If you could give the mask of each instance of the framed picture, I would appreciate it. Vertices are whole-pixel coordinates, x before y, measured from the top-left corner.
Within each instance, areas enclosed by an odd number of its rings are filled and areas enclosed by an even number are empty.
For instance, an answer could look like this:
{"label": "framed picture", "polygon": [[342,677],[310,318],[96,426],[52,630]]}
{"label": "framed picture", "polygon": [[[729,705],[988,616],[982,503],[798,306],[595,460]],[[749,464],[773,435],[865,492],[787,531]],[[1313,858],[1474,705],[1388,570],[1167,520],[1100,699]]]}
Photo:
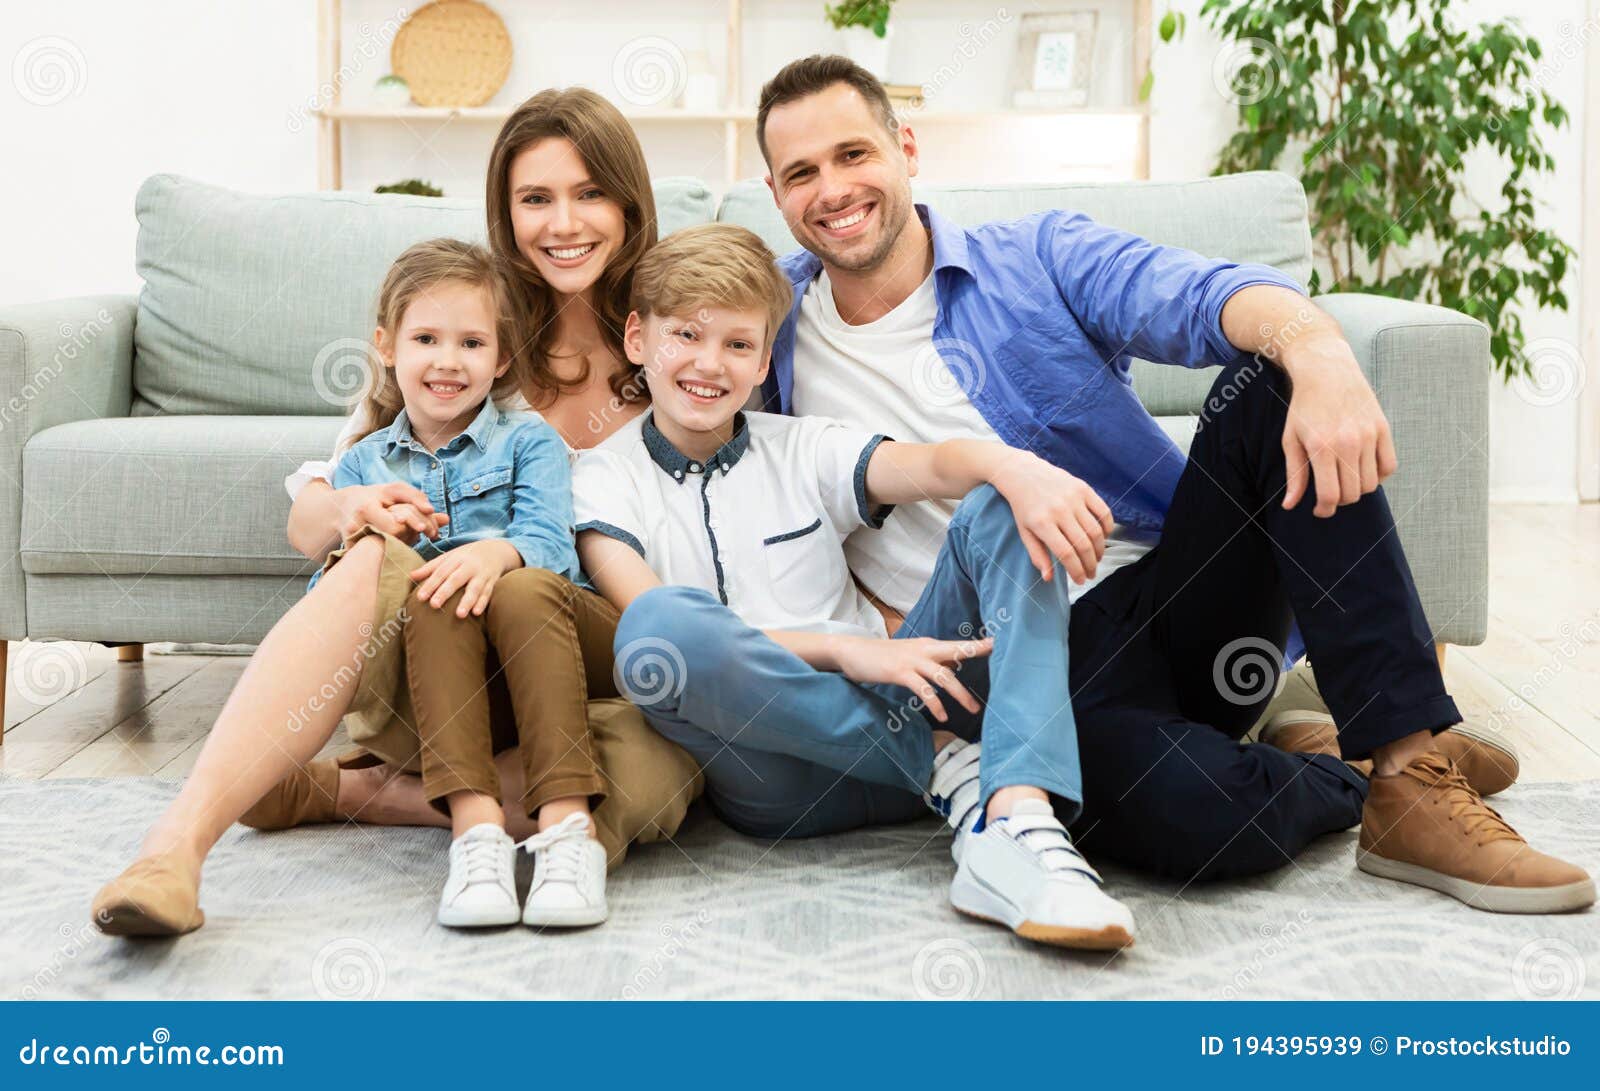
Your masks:
{"label": "framed picture", "polygon": [[1017,61],[1013,68],[1012,105],[1019,108],[1088,105],[1098,13],[1093,10],[1056,13],[1025,13],[1020,21]]}

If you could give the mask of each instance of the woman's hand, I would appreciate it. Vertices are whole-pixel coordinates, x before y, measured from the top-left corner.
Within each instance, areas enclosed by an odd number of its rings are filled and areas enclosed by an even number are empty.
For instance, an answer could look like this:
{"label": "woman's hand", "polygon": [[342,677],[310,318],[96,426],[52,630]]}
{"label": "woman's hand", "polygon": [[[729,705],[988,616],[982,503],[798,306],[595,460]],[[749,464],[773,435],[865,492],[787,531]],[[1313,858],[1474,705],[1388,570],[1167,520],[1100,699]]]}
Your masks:
{"label": "woman's hand", "polygon": [[939,722],[947,722],[948,716],[937,692],[942,689],[971,713],[979,714],[981,705],[957,679],[952,668],[964,660],[989,655],[993,648],[992,638],[972,641],[949,641],[926,638],[892,639],[845,636],[839,638],[835,654],[840,672],[857,683],[885,683],[898,685],[910,690]]}
{"label": "woman's hand", "polygon": [[1093,577],[1115,522],[1108,506],[1085,482],[1029,452],[1012,449],[989,481],[1008,500],[1025,548],[1044,581],[1051,581],[1053,570],[1052,556],[1060,560],[1072,581],[1080,584]]}
{"label": "woman's hand", "polygon": [[342,540],[347,541],[366,525],[396,538],[407,545],[413,545],[423,536],[436,540],[440,527],[449,522],[449,516],[435,512],[426,495],[420,490],[406,483],[393,482],[381,485],[355,485],[336,490],[341,516],[339,531]]}
{"label": "woman's hand", "polygon": [[443,553],[409,573],[410,578],[420,584],[416,596],[435,609],[440,608],[460,589],[465,588],[455,614],[459,618],[482,614],[500,577],[523,564],[521,556],[509,542],[493,539],[469,543]]}

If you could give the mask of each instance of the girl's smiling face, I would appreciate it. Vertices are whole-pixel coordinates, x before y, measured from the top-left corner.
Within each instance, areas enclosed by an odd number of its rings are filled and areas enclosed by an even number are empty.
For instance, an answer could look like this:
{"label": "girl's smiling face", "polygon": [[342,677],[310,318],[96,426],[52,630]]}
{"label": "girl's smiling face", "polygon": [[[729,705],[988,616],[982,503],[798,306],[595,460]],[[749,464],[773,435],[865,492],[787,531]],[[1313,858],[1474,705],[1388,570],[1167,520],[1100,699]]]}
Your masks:
{"label": "girl's smiling face", "polygon": [[625,217],[621,205],[598,187],[574,144],[563,137],[549,137],[527,147],[514,158],[509,169],[508,187],[511,195],[511,227],[519,252],[533,265],[554,291],[566,296],[581,296],[593,286],[625,239]]}
{"label": "girl's smiling face", "polygon": [[391,340],[382,326],[375,333],[375,341],[385,366],[393,368],[412,428],[420,441],[437,449],[467,428],[489,394],[495,380],[510,367],[497,342],[494,299],[487,287],[456,281],[442,281],[419,293],[406,307]]}

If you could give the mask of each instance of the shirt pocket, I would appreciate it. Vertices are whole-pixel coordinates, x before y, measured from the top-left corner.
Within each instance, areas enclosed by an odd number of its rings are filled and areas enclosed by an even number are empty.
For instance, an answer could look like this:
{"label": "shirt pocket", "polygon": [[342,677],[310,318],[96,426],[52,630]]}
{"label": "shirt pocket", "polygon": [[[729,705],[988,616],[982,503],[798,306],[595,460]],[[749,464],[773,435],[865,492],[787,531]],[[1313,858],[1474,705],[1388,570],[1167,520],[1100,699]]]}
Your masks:
{"label": "shirt pocket", "polygon": [[463,476],[460,481],[447,490],[451,521],[445,532],[452,541],[505,537],[509,530],[512,515],[513,471],[509,464],[471,471]]}
{"label": "shirt pocket", "polygon": [[507,465],[478,471],[466,476],[447,492],[447,499],[452,503],[478,498],[510,485],[512,481],[513,473],[511,466]]}
{"label": "shirt pocket", "polygon": [[842,581],[848,578],[840,545],[818,516],[810,522],[781,530],[763,539],[762,546],[772,596],[780,606],[805,620],[819,619],[833,604],[838,595]]}

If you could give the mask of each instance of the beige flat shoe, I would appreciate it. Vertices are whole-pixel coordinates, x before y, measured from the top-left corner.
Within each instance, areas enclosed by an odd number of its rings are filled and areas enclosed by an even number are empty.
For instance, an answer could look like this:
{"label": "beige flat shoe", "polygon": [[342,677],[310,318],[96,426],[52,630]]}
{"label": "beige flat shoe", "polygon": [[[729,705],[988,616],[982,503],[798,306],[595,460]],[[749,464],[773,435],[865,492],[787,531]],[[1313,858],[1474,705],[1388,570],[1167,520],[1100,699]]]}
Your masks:
{"label": "beige flat shoe", "polygon": [[289,774],[268,790],[264,796],[240,817],[239,822],[254,829],[269,831],[286,829],[302,825],[336,822],[336,807],[340,770],[339,763],[331,758],[313,761]]}
{"label": "beige flat shoe", "polygon": [[92,905],[93,923],[104,934],[123,936],[177,936],[196,930],[204,924],[205,915],[198,905],[198,879],[170,853],[138,860],[99,891]]}

